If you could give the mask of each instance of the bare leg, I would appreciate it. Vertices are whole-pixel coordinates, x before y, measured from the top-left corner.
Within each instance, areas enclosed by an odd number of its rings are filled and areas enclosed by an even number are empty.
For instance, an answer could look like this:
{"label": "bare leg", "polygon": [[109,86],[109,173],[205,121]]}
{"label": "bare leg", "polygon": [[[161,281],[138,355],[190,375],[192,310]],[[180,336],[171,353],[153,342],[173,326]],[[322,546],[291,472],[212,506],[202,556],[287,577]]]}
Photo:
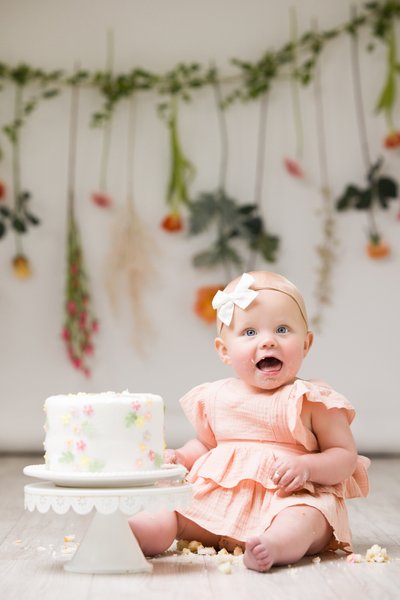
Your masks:
{"label": "bare leg", "polygon": [[251,538],[246,543],[246,548],[244,556],[244,564],[250,569],[264,572],[269,570],[274,565],[295,563],[307,554],[314,554],[324,549],[332,536],[332,528],[318,509],[309,506],[299,505],[286,508],[276,516],[269,527],[262,535]]}
{"label": "bare leg", "polygon": [[153,556],[161,553],[168,549],[176,538],[194,540],[200,541],[206,546],[216,545],[220,537],[204,529],[192,521],[178,513],[166,510],[155,513],[142,512],[129,519],[129,524],[143,552],[147,556]]}

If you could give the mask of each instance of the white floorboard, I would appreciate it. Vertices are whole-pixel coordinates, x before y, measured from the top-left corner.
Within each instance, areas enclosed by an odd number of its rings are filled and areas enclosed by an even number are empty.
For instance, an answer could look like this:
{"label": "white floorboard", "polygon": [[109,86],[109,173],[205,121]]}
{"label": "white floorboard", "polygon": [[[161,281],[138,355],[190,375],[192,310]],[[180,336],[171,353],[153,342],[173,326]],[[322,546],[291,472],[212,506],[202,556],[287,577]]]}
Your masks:
{"label": "white floorboard", "polygon": [[0,600],[122,600],[126,599],[161,600],[206,600],[210,599],[293,600],[400,600],[400,457],[374,458],[370,469],[371,491],[369,498],[348,501],[353,534],[355,552],[362,554],[375,543],[386,547],[391,559],[388,563],[381,564],[373,563],[349,564],[342,553],[321,556],[321,562],[316,564],[308,557],[295,566],[275,568],[265,575],[247,570],[240,561],[232,565],[232,574],[224,574],[219,571],[217,559],[213,557],[174,555],[170,553],[152,560],[153,570],[152,574],[110,575],[85,575],[64,572],[63,564],[71,555],[65,554],[64,535],[74,535],[77,542],[83,537],[91,516],[80,516],[70,512],[61,517],[51,512],[45,514],[25,512],[23,504],[23,485],[34,481],[21,473],[24,465],[42,462],[40,458],[28,456],[2,456],[0,462]]}

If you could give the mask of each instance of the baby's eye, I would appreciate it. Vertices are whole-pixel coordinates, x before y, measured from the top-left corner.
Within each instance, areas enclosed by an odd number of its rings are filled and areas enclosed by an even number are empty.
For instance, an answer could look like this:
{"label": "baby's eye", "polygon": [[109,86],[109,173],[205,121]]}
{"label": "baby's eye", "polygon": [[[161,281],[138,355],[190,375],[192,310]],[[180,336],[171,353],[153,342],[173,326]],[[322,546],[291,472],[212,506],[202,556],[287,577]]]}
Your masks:
{"label": "baby's eye", "polygon": [[256,330],[252,328],[249,328],[245,330],[244,333],[245,336],[249,336],[249,337],[257,335],[256,334]]}
{"label": "baby's eye", "polygon": [[287,326],[281,325],[282,326],[278,326],[275,333],[282,334],[288,333],[289,330]]}

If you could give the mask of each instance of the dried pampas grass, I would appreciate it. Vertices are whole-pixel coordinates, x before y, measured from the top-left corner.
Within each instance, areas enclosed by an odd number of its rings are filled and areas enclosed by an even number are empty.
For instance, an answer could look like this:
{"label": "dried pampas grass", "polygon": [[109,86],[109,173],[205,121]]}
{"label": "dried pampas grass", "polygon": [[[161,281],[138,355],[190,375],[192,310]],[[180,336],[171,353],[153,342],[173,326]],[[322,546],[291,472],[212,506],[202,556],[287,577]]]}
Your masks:
{"label": "dried pampas grass", "polygon": [[139,354],[145,355],[144,340],[149,339],[149,332],[152,333],[152,324],[146,309],[144,294],[154,283],[155,271],[153,259],[157,252],[156,246],[148,230],[134,209],[132,202],[128,202],[125,207],[117,209],[114,224],[112,229],[110,250],[106,262],[106,286],[113,309],[118,312],[120,296],[127,292],[132,308],[134,323],[132,334],[132,343]]}

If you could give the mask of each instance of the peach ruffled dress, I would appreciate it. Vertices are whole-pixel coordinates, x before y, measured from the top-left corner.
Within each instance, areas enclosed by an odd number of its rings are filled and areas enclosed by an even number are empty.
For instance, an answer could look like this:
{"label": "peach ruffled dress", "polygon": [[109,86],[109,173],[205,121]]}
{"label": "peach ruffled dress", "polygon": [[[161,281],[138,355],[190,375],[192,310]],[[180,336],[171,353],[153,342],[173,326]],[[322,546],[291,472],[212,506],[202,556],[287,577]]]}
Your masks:
{"label": "peach ruffled dress", "polygon": [[301,417],[303,400],[323,403],[328,409],[341,408],[346,410],[349,423],[353,420],[355,412],[352,406],[346,399],[326,384],[298,379],[292,384],[284,386],[271,395],[249,389],[241,380],[230,378],[197,386],[181,399],[182,408],[196,431],[197,436],[209,450],[196,461],[187,477],[193,485],[193,499],[190,505],[179,512],[210,532],[242,542],[265,531],[278,513],[287,507],[297,505],[308,505],[320,509],[334,530],[328,549],[352,551],[351,536],[345,499],[368,495],[367,470],[370,460],[359,455],[356,468],[352,476],[344,481],[335,485],[327,486],[306,482],[303,489],[286,496],[280,496],[272,480],[274,463],[280,456],[318,452],[318,442],[313,433],[303,425]]}

